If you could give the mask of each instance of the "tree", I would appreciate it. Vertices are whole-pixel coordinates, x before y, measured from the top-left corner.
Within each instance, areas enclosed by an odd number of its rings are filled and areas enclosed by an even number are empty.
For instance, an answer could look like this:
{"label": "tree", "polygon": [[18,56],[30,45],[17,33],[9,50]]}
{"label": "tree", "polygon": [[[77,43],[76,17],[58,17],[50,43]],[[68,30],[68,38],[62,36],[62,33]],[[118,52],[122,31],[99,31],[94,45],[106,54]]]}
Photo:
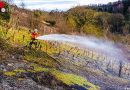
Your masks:
{"label": "tree", "polygon": [[123,27],[125,23],[124,21],[125,19],[123,15],[121,14],[111,14],[108,20],[108,24],[111,26],[110,31],[113,33],[117,33],[122,34],[123,32],[122,26]]}
{"label": "tree", "polygon": [[81,32],[81,28],[87,23],[94,23],[95,21],[93,17],[94,17],[94,15],[95,11],[90,9],[86,9],[85,7],[76,7],[72,9],[71,9],[68,11],[66,16],[68,21],[66,22],[70,22],[71,19],[71,25],[73,25],[75,27],[76,24],[76,28],[79,33]]}
{"label": "tree", "polygon": [[95,26],[97,25],[89,24],[85,24],[82,29],[83,29],[83,31],[85,34],[99,37],[103,36],[103,32],[100,27]]}
{"label": "tree", "polygon": [[68,26],[71,30],[73,33],[75,30],[77,25],[76,21],[75,21],[73,16],[68,16],[67,18],[66,16],[66,21]]}
{"label": "tree", "polygon": [[96,25],[100,26],[103,30],[104,34],[104,37],[107,38],[108,38],[108,34],[110,33],[110,27],[111,27],[108,23],[108,21],[110,14],[105,12],[106,13],[100,12],[99,12],[95,14]]}
{"label": "tree", "polygon": [[126,23],[123,28],[123,34],[127,36],[128,35],[130,31],[130,27],[129,23]]}
{"label": "tree", "polygon": [[25,8],[25,4],[23,0],[21,0],[21,2],[20,6],[24,9]]}

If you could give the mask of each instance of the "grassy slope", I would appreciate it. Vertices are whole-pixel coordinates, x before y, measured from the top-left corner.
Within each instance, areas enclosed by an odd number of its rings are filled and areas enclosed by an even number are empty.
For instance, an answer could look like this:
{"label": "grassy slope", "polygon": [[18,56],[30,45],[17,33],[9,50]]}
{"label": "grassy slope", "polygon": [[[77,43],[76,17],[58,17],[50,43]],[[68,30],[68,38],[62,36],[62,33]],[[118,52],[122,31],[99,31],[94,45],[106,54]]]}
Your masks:
{"label": "grassy slope", "polygon": [[[9,32],[6,35],[6,31],[4,27],[0,27],[0,37],[4,39],[6,39],[7,42],[11,44],[8,44],[12,47],[13,47],[14,50],[12,50],[12,48],[7,47],[5,48],[10,48],[6,51],[8,51],[8,53],[12,53],[24,55],[24,62],[27,62],[36,63],[31,65],[35,68],[32,70],[17,69],[12,71],[8,71],[4,72],[4,75],[9,76],[15,76],[17,73],[22,72],[20,73],[29,72],[48,72],[52,75],[58,80],[61,81],[67,85],[71,86],[72,85],[77,84],[81,86],[85,87],[85,85],[91,87],[88,89],[92,90],[96,90],[100,88],[99,87],[92,84],[88,82],[85,78],[72,74],[62,72],[58,70],[59,64],[56,60],[52,58],[47,54],[43,51],[46,51],[45,45],[46,47],[47,45],[42,41],[41,40],[41,44],[43,48],[42,47],[42,51],[38,49],[36,51],[35,49],[29,50],[28,48],[24,47],[22,47],[28,45],[29,41],[30,41],[30,37],[29,33],[28,33],[26,28],[23,28],[23,27],[18,30],[11,29],[7,31]],[[57,50],[55,50],[54,48],[50,50],[48,50],[49,53],[53,53],[51,52],[53,51],[57,52]],[[23,36],[25,36],[24,40],[23,37]],[[16,48],[20,48],[21,49],[16,49]],[[6,46],[5,44],[4,46]],[[88,88],[87,86],[86,88]],[[10,51],[11,49],[11,52]],[[39,66],[40,65],[42,66]]]}

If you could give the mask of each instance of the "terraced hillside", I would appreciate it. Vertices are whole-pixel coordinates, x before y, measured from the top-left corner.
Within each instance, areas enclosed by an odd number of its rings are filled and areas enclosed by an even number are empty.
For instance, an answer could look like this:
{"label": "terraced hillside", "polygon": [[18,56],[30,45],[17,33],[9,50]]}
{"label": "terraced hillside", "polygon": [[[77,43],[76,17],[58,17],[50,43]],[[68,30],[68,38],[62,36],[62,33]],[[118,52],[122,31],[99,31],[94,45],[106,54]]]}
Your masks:
{"label": "terraced hillside", "polygon": [[[89,82],[86,78],[73,73],[68,69],[67,72],[63,71],[64,66],[63,68],[61,65],[58,61],[47,54],[44,51],[40,50],[40,48],[36,49],[29,50],[29,49],[27,46],[28,40],[29,42],[29,37],[26,37],[27,34],[28,36],[28,32],[26,30],[20,29],[19,31],[11,29],[6,33],[4,28],[2,27],[1,27],[0,31],[1,43],[0,55],[1,63],[0,61],[1,77],[1,81],[0,85],[1,89],[12,89],[19,90],[17,89],[32,90],[40,89],[44,90],[47,89],[49,90],[54,89],[63,90],[75,88],[83,88],[83,89],[87,88],[91,90],[97,90],[100,88],[99,87]],[[22,35],[20,34],[25,35],[24,41],[22,36],[20,38],[19,35]],[[13,36],[13,35],[16,31],[17,33],[18,34]],[[43,43],[42,46],[47,45]],[[42,49],[44,50],[44,48],[41,48]]]}
{"label": "terraced hillside", "polygon": [[[64,50],[69,50],[69,46],[65,47],[67,45],[62,45],[60,46],[62,47],[58,48],[54,42],[42,41],[37,41],[39,42],[39,46],[38,48],[34,48],[30,50],[28,47],[28,45],[30,38],[28,31],[28,29],[21,27],[20,26],[19,30],[11,29],[6,32],[5,28],[1,27],[0,31],[1,43],[0,55],[1,61],[0,65],[1,73],[1,84],[0,82],[1,89],[16,89],[14,90],[20,89],[29,90],[36,89],[40,89],[45,90],[45,89],[49,90],[53,89],[60,90],[66,90],[70,89],[71,90],[73,88],[77,90],[87,90],[85,89],[95,90],[116,89],[121,90],[127,87],[129,87],[129,80],[110,75],[110,73],[103,72],[102,70],[98,69],[98,66],[96,67],[95,65],[99,65],[96,61],[89,57],[85,57],[88,63],[88,65],[83,64],[81,62],[77,62],[76,59],[69,58],[69,55],[74,54],[74,53],[73,49],[68,56],[65,55]],[[14,33],[18,33],[16,34],[14,36]]]}

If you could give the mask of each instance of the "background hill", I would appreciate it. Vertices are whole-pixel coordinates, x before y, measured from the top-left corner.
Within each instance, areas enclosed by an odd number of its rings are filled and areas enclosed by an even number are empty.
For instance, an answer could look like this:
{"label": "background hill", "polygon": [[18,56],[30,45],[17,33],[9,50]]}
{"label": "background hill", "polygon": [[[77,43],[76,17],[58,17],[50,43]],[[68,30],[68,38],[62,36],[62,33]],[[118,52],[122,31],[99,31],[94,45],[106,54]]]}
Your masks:
{"label": "background hill", "polygon": [[27,27],[31,29],[38,28],[41,32],[43,34],[53,32],[61,33],[78,34],[93,35],[91,36],[104,37],[115,41],[119,41],[126,44],[129,44],[129,39],[128,41],[130,31],[129,20],[129,1],[127,0],[122,0],[124,1],[120,1],[112,3],[105,5],[86,6],[78,6],[71,9],[65,12],[60,11],[56,10],[52,10],[51,12],[42,11],[38,10],[31,11],[23,9],[21,9],[15,6],[12,6],[12,22],[10,23],[15,23],[15,27],[19,26],[23,26]]}

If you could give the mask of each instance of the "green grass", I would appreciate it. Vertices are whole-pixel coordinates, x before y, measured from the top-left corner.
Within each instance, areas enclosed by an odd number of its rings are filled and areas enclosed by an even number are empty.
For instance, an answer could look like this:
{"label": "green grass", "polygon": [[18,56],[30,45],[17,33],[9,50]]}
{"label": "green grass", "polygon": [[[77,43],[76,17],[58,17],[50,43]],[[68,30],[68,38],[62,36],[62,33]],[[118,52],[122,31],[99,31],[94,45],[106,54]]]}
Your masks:
{"label": "green grass", "polygon": [[48,72],[49,70],[49,68],[45,68],[38,66],[40,65],[35,64],[31,64],[32,67],[34,67],[34,71],[37,72]]}
{"label": "green grass", "polygon": [[[10,41],[15,44],[23,45],[27,45],[30,40],[30,34],[29,34],[27,29],[22,30],[24,29],[16,30],[14,30],[10,29],[6,35],[7,38],[10,38]],[[23,38],[24,35],[24,40]]]}
{"label": "green grass", "polygon": [[[89,90],[97,90],[101,89],[97,86],[89,82],[84,78],[73,74],[65,73],[55,70],[54,70],[50,73],[55,76],[55,78],[70,86],[73,85],[78,84],[76,85],[82,86]],[[87,86],[91,88],[89,88],[85,87]]]}
{"label": "green grass", "polygon": [[52,68],[56,68],[57,66],[57,61],[44,52],[43,51],[39,51],[31,50],[32,51],[27,51],[25,54],[24,59],[29,62],[33,62],[44,66]]}
{"label": "green grass", "polygon": [[27,71],[23,69],[22,69],[15,69],[14,72],[16,72],[23,73]]}
{"label": "green grass", "polygon": [[12,71],[10,71],[4,72],[4,75],[11,77],[16,76],[17,73],[22,73],[29,72],[33,73],[40,72],[48,72],[48,74],[50,74],[54,76],[58,81],[60,81],[69,86],[73,85],[77,85],[82,86],[85,88],[89,90],[97,90],[101,89],[97,86],[89,82],[84,78],[83,77],[72,74],[62,72],[53,68],[44,68],[38,65],[38,64],[34,64],[34,63],[29,66],[33,67],[34,68],[30,70],[30,69],[25,70],[23,69],[16,69]]}
{"label": "green grass", "polygon": [[15,76],[17,74],[15,72],[11,71],[9,72],[4,72],[4,75],[9,76]]}

